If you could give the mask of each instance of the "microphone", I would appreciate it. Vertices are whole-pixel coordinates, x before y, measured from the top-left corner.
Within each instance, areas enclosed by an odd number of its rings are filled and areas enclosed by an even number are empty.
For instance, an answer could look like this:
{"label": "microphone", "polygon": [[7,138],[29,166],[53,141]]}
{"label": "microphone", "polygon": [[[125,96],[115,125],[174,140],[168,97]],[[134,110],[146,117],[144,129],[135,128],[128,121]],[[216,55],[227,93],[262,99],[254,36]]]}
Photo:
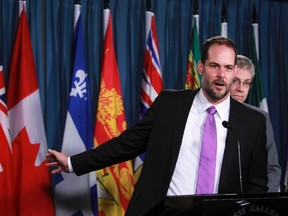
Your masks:
{"label": "microphone", "polygon": [[240,146],[240,142],[239,140],[236,132],[232,127],[229,122],[225,121],[222,122],[223,127],[224,127],[229,130],[231,130],[234,134],[237,140],[238,153],[238,157],[239,173],[240,189],[240,190],[243,195],[243,188],[242,175],[241,160]]}

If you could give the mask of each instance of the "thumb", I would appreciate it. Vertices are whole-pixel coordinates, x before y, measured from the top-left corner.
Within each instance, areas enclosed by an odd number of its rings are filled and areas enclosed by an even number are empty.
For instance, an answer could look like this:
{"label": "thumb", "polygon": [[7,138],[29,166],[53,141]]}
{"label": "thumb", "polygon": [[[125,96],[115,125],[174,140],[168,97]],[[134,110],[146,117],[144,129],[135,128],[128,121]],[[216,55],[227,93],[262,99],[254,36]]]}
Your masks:
{"label": "thumb", "polygon": [[57,152],[57,151],[50,149],[48,149],[48,153],[50,153],[54,155],[55,156]]}

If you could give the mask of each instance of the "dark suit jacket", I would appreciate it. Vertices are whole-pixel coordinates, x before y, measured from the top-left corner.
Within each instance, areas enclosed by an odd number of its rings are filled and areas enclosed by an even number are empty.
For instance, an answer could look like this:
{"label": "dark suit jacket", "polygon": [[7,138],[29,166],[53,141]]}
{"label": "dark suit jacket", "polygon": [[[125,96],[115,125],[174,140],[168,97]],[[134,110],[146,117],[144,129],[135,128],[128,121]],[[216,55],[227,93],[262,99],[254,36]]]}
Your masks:
{"label": "dark suit jacket", "polygon": [[[163,91],[155,101],[142,120],[137,124],[124,132],[118,137],[111,140],[101,145],[97,148],[71,157],[71,161],[74,171],[77,175],[81,175],[91,171],[100,169],[113,164],[132,159],[146,151],[146,155],[141,174],[136,185],[126,213],[127,216],[140,216],[145,214],[165,198],[176,163],[188,114],[197,91],[187,90],[181,91]],[[231,104],[229,122],[236,132],[241,144],[241,151],[242,169],[244,192],[254,193],[267,191],[267,161],[265,123],[265,118],[262,114],[247,107],[231,98]],[[240,193],[239,175],[237,154],[237,140],[236,136],[233,132],[228,131],[219,186],[219,193]]]}

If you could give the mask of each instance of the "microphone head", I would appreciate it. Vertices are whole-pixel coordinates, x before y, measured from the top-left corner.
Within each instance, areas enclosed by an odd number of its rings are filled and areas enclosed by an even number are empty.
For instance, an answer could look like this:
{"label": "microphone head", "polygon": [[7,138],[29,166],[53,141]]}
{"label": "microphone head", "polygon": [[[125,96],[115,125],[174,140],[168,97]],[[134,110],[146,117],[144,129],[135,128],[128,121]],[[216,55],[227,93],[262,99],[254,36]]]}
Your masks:
{"label": "microphone head", "polygon": [[225,121],[222,122],[223,127],[228,128],[226,129],[231,129],[231,126],[229,122]]}

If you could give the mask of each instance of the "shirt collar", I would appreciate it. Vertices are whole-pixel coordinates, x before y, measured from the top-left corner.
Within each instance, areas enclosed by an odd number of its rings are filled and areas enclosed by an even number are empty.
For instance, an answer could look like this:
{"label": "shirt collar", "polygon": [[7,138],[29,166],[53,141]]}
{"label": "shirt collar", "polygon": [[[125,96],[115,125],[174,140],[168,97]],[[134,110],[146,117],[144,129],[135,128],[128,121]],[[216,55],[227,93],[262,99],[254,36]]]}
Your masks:
{"label": "shirt collar", "polygon": [[[197,109],[199,114],[205,112],[212,105],[207,99],[204,95],[202,88],[201,88],[199,92],[197,94],[195,98],[195,105]],[[219,116],[221,120],[228,120],[230,107],[230,94],[224,101],[216,105],[213,105],[216,107],[218,115]]]}

